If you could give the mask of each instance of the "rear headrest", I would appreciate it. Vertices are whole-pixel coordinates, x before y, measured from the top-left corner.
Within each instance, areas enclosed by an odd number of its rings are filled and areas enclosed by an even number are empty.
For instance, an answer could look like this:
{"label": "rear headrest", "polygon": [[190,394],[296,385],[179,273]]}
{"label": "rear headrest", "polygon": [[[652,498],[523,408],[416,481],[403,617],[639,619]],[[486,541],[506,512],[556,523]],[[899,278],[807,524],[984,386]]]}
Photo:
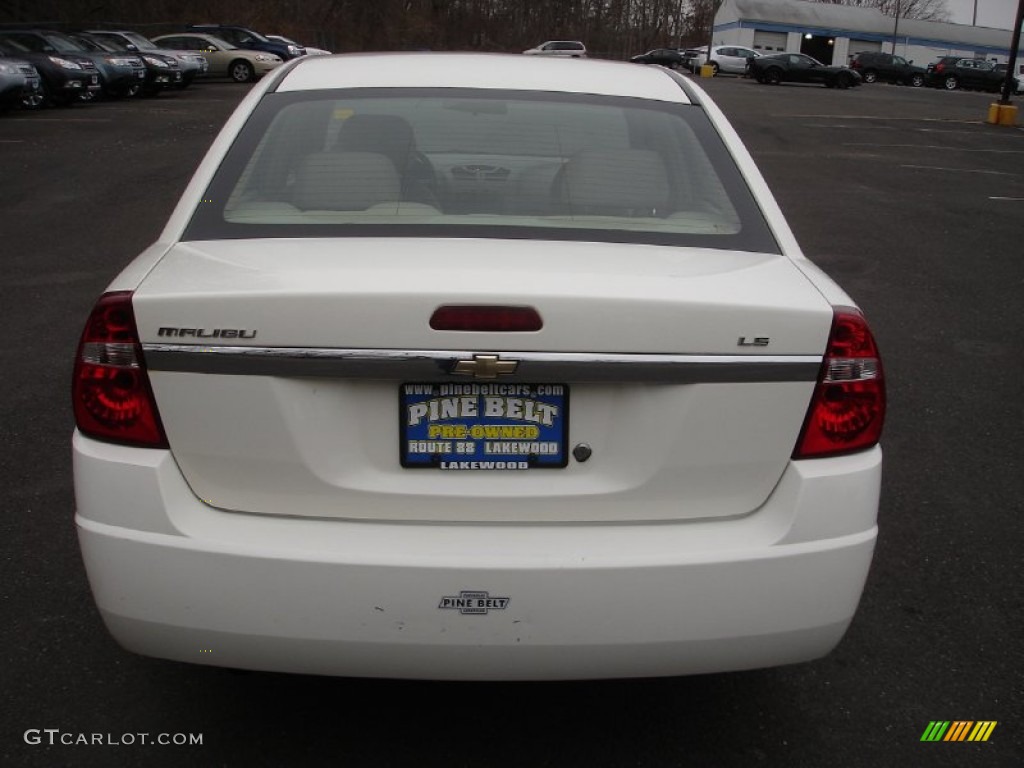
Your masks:
{"label": "rear headrest", "polygon": [[398,202],[401,198],[401,186],[399,176],[393,164],[383,154],[366,152],[323,152],[304,156],[296,170],[290,201],[301,210],[363,210],[383,202]]}
{"label": "rear headrest", "polygon": [[664,165],[658,154],[652,151],[627,149],[628,150],[599,151],[587,150],[574,155],[565,166],[562,194],[564,204],[568,205],[571,213],[646,216],[656,213],[666,215],[669,202],[670,191]]}
{"label": "rear headrest", "polygon": [[398,116],[366,114],[351,116],[343,122],[334,147],[334,151],[357,152],[376,152],[388,156],[400,171],[404,170],[408,160],[408,155],[414,148],[414,132],[406,120]]}

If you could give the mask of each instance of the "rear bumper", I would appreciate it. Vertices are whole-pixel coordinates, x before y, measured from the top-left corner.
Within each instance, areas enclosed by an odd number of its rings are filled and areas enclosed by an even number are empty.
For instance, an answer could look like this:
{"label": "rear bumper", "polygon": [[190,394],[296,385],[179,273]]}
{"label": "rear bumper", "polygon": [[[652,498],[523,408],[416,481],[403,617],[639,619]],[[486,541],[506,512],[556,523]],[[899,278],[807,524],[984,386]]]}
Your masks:
{"label": "rear bumper", "polygon": [[75,434],[74,449],[78,531],[88,575],[98,607],[111,633],[127,649],[147,655],[222,666],[331,675],[444,679],[558,679],[677,675],[761,667],[809,660],[828,653],[841,638],[856,609],[872,557],[881,463],[880,449],[837,459],[792,463],[764,508],[742,519],[629,525],[477,525],[391,524],[254,516],[211,509],[190,492],[168,452],[108,446]]}

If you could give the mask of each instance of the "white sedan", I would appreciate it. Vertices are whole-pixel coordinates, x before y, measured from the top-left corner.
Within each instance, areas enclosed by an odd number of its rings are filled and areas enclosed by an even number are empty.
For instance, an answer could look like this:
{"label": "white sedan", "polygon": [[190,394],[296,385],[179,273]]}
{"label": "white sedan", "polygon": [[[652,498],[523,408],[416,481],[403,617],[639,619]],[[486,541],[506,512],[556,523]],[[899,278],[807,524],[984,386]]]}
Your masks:
{"label": "white sedan", "polygon": [[446,679],[557,679],[676,675],[779,665],[821,657],[840,641],[858,604],[875,546],[885,395],[878,350],[863,315],[843,291],[805,258],[752,160],[721,112],[695,84],[669,70],[605,61],[474,54],[307,56],[273,73],[249,93],[211,148],[159,238],[114,280],[85,323],[74,374],[76,524],[93,594],[107,628],[125,648],[142,654],[200,664],[329,675]]}
{"label": "white sedan", "polygon": [[[763,55],[752,49],[738,46],[726,45],[712,47],[711,65],[715,75],[720,73],[742,74],[746,72],[750,59],[759,57]],[[699,71],[701,65],[707,64],[707,45],[693,50],[700,54],[692,60],[692,70]]]}

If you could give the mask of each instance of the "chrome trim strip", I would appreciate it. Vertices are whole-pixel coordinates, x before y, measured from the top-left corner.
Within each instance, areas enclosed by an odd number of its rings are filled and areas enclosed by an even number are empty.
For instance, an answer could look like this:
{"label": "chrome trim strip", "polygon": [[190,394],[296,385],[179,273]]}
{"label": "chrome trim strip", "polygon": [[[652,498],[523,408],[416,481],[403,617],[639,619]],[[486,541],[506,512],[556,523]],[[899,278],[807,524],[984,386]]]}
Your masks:
{"label": "chrome trim strip", "polygon": [[[183,345],[177,344],[151,343],[142,345],[146,363],[150,370],[230,375],[247,375],[285,377],[328,377],[406,381],[454,380],[452,370],[460,359],[470,359],[481,350],[401,350]],[[500,377],[500,382],[606,382],[729,383],[795,381],[816,381],[823,358],[812,355],[682,355],[488,351],[519,363],[515,374]]]}

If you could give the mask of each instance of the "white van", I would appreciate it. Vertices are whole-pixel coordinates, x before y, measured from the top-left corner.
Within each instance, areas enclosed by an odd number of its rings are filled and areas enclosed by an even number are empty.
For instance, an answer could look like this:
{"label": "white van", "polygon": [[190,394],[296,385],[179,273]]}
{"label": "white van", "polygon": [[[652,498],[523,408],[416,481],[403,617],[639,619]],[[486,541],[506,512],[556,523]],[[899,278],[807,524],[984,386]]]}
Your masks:
{"label": "white van", "polygon": [[578,58],[583,58],[587,56],[586,48],[582,42],[578,41],[547,41],[538,46],[524,51],[523,54],[533,55],[556,56]]}

